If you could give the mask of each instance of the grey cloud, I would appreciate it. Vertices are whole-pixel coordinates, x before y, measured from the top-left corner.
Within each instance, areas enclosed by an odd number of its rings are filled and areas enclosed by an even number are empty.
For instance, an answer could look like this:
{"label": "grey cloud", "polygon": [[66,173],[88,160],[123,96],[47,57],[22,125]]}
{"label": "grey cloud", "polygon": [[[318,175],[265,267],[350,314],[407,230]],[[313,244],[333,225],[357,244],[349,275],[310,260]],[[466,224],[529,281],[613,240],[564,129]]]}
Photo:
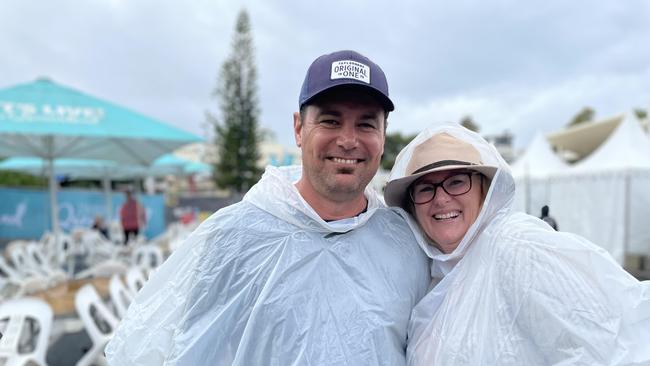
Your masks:
{"label": "grey cloud", "polygon": [[643,46],[650,37],[650,4],[641,0],[610,2],[541,0],[530,3],[511,0],[434,2],[412,1],[332,1],[319,3],[298,1],[270,1],[256,0],[237,2],[192,0],[188,2],[103,0],[81,2],[69,0],[7,0],[0,15],[0,41],[5,57],[0,58],[0,88],[23,82],[44,74],[70,85],[176,125],[201,135],[205,109],[216,109],[211,97],[221,63],[228,55],[236,14],[243,5],[251,14],[259,76],[262,127],[273,129],[280,142],[292,145],[291,114],[297,107],[297,96],[307,66],[317,55],[343,48],[357,49],[382,65],[388,75],[397,109],[390,130],[417,131],[425,122],[457,118],[467,113],[493,131],[509,129],[525,138],[535,129],[557,127],[584,105],[592,105],[600,116],[650,104],[646,91],[650,48]]}

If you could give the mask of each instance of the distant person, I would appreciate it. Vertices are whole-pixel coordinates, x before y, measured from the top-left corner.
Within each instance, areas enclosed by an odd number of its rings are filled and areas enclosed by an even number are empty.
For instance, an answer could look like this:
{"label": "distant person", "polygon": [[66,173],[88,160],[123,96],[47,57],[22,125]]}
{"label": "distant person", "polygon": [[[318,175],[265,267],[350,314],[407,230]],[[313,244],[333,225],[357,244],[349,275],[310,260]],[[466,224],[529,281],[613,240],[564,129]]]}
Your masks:
{"label": "distant person", "polygon": [[553,217],[549,216],[549,207],[550,206],[546,205],[541,208],[541,214],[540,219],[544,221],[551,226],[554,230],[558,231],[558,228],[556,220]]}
{"label": "distant person", "polygon": [[135,239],[138,235],[141,228],[145,225],[146,221],[145,211],[143,207],[133,196],[132,191],[126,191],[126,201],[122,206],[120,210],[120,217],[124,235],[124,244],[127,244],[131,238]]}
{"label": "distant person", "polygon": [[108,229],[105,223],[104,222],[103,217],[99,215],[96,215],[94,219],[92,227],[92,229],[98,231],[104,238],[109,239],[109,234]]}

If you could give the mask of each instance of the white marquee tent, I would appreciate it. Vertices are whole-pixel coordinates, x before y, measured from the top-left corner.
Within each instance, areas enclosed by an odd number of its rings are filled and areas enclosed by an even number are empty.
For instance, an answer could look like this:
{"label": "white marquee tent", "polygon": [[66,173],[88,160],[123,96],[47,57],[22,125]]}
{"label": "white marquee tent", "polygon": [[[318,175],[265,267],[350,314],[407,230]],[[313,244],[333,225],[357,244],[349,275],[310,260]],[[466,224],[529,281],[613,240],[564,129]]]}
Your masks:
{"label": "white marquee tent", "polygon": [[540,178],[546,178],[550,175],[565,171],[569,167],[568,164],[555,154],[551,146],[541,132],[538,131],[523,155],[512,165],[512,172],[515,179],[520,179],[525,177]]}
{"label": "white marquee tent", "polygon": [[[575,233],[585,237],[610,252],[619,263],[623,263],[626,253],[650,255],[650,226],[647,221],[650,216],[650,140],[633,116],[627,115],[624,120],[602,145],[589,156],[563,173],[554,173],[548,178],[531,178],[530,183],[532,196],[531,201],[549,205],[551,213],[558,222],[560,230]],[[545,191],[538,186],[546,186]],[[521,206],[514,206],[521,210]]]}

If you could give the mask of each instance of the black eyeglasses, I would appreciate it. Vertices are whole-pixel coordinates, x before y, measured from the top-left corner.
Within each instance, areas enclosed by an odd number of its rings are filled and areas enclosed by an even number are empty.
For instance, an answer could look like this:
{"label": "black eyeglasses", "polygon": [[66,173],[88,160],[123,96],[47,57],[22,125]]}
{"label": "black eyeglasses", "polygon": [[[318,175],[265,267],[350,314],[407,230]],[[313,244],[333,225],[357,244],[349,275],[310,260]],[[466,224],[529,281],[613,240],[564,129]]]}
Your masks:
{"label": "black eyeglasses", "polygon": [[477,172],[465,172],[449,176],[439,183],[433,183],[425,181],[414,183],[409,190],[410,197],[413,203],[418,204],[424,204],[433,200],[436,194],[437,188],[440,187],[450,196],[457,196],[462,195],[470,191],[472,187],[472,175],[481,174]]}

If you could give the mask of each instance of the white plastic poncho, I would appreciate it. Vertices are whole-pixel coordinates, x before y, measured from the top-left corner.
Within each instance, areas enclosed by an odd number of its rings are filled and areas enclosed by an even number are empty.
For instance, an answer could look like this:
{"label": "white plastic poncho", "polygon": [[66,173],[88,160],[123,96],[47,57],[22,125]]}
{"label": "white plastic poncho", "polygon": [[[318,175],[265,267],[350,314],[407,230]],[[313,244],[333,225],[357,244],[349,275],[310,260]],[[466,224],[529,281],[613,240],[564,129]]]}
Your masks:
{"label": "white plastic poncho", "polygon": [[432,260],[433,288],[414,309],[409,328],[408,363],[414,365],[650,365],[650,283],[637,281],[620,267],[605,251],[577,235],[553,231],[547,224],[534,217],[511,211],[515,186],[509,168],[493,147],[475,134],[456,125],[445,125],[428,129],[416,137],[399,156],[390,179],[402,178],[414,147],[442,130],[470,143],[478,149],[485,164],[499,167],[478,217],[454,252],[444,255],[419,236],[421,245]]}
{"label": "white plastic poncho", "polygon": [[271,167],[240,203],[224,208],[205,221],[190,237],[159,269],[138,295],[106,350],[111,365],[333,365],[404,365],[408,321],[413,307],[425,293],[430,280],[427,257],[423,254],[406,222],[395,212],[386,208],[371,190],[366,191],[368,210],[356,217],[332,222],[324,222],[303,199],[293,185],[292,178],[300,175],[300,168],[280,169]]}

